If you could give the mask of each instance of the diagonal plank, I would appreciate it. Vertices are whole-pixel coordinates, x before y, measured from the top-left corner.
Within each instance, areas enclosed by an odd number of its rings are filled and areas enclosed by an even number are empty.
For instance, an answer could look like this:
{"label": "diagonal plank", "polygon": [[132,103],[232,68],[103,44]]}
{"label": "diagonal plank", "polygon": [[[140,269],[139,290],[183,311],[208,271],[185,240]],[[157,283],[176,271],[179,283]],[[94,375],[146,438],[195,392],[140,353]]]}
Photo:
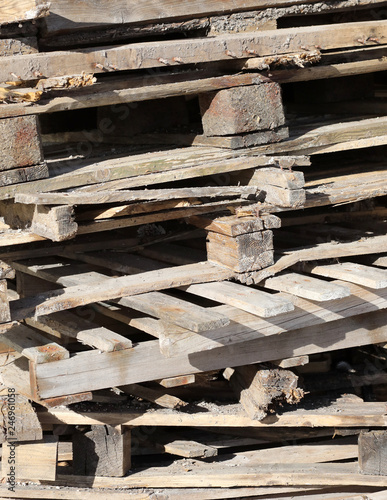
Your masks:
{"label": "diagonal plank", "polygon": [[110,278],[99,284],[98,288],[90,289],[89,285],[73,286],[68,288],[42,293],[36,296],[13,301],[13,318],[23,319],[32,316],[36,317],[89,304],[100,301],[111,300],[126,296],[137,295],[144,293],[177,287],[194,283],[217,281],[230,278],[234,275],[230,270],[205,262],[201,263],[152,271],[132,276],[124,276],[117,278]]}

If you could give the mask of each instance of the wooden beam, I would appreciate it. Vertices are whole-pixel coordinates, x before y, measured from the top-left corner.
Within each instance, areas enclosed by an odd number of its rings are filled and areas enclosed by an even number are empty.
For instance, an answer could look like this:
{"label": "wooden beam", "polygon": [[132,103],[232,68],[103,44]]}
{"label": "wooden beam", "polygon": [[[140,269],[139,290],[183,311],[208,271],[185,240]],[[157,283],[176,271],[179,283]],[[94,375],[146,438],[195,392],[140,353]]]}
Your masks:
{"label": "wooden beam", "polygon": [[335,279],[339,279],[374,289],[387,288],[387,270],[355,263],[347,262],[327,265],[315,265],[312,263],[306,265],[306,270],[316,275],[323,276]]}
{"label": "wooden beam", "polygon": [[359,436],[359,469],[362,474],[387,476],[387,459],[386,454],[387,446],[387,435],[386,431],[362,431]]}
{"label": "wooden beam", "polygon": [[201,39],[181,39],[177,41],[149,42],[96,49],[86,49],[81,52],[75,51],[61,51],[36,54],[32,57],[28,55],[2,58],[2,65],[0,69],[0,81],[8,81],[14,72],[23,80],[29,80],[37,78],[34,72],[38,71],[46,77],[62,76],[72,74],[81,74],[83,70],[88,73],[101,73],[112,67],[122,70],[139,69],[187,64],[225,60],[232,58],[246,58],[249,54],[246,50],[258,51],[262,56],[280,52],[290,53],[299,50],[299,46],[314,47],[318,45],[325,50],[374,44],[370,39],[378,38],[380,43],[385,43],[387,36],[387,29],[383,20],[354,23],[349,23],[291,28],[250,33],[247,47],[245,34],[233,34]]}

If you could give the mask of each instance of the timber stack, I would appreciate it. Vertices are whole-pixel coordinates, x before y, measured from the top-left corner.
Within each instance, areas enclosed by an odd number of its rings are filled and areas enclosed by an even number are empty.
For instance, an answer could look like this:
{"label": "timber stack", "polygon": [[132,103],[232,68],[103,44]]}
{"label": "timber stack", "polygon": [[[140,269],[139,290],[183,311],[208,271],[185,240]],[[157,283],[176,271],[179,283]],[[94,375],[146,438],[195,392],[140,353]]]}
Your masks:
{"label": "timber stack", "polygon": [[387,10],[381,0],[246,0],[136,1],[12,0],[0,8],[0,395],[2,402],[2,498],[48,498],[219,499],[223,498],[381,500],[387,496],[386,442],[387,438],[387,170],[385,164],[387,148]]}

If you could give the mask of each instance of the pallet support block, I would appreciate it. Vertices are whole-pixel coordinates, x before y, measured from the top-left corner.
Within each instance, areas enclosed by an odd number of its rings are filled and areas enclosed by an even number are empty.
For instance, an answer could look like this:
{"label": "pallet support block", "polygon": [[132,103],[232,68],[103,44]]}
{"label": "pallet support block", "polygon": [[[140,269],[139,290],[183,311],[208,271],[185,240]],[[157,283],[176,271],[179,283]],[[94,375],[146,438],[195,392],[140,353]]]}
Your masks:
{"label": "pallet support block", "polygon": [[73,461],[74,473],[78,475],[114,477],[121,477],[125,475],[131,467],[131,429],[122,427],[123,426],[113,427],[106,425],[93,425],[90,430],[85,432],[77,431],[73,436]]}
{"label": "pallet support block", "polygon": [[0,171],[13,169],[14,168],[38,165],[43,162],[43,157],[38,120],[38,116],[32,115],[30,116],[23,116],[12,118],[5,118],[0,120]]}
{"label": "pallet support block", "polygon": [[273,237],[273,233],[269,230],[264,230],[240,235],[233,237],[210,231],[208,232],[207,247],[207,257],[209,261],[229,268],[239,273],[248,272],[261,269],[274,264]]}
{"label": "pallet support block", "polygon": [[277,129],[284,124],[285,120],[280,87],[277,83],[264,83],[262,84],[233,88],[202,94],[199,97],[200,108],[202,116],[203,131],[206,136],[223,136]]}
{"label": "pallet support block", "polygon": [[359,448],[359,469],[362,474],[373,475],[380,475],[387,476],[387,431],[362,431],[359,436],[358,446]]}

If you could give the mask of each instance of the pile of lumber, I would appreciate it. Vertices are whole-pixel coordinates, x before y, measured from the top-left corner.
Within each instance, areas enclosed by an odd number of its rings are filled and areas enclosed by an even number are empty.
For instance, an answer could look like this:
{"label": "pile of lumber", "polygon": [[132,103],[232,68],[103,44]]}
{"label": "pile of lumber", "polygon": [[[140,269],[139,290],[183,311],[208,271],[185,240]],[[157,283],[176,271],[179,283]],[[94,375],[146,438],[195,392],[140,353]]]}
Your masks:
{"label": "pile of lumber", "polygon": [[188,2],[115,0],[94,2],[23,0],[0,7],[0,392],[2,404],[2,498],[45,498],[222,499],[226,498],[380,500],[387,496],[386,442],[387,322],[387,131],[387,24],[382,0],[273,1]]}

